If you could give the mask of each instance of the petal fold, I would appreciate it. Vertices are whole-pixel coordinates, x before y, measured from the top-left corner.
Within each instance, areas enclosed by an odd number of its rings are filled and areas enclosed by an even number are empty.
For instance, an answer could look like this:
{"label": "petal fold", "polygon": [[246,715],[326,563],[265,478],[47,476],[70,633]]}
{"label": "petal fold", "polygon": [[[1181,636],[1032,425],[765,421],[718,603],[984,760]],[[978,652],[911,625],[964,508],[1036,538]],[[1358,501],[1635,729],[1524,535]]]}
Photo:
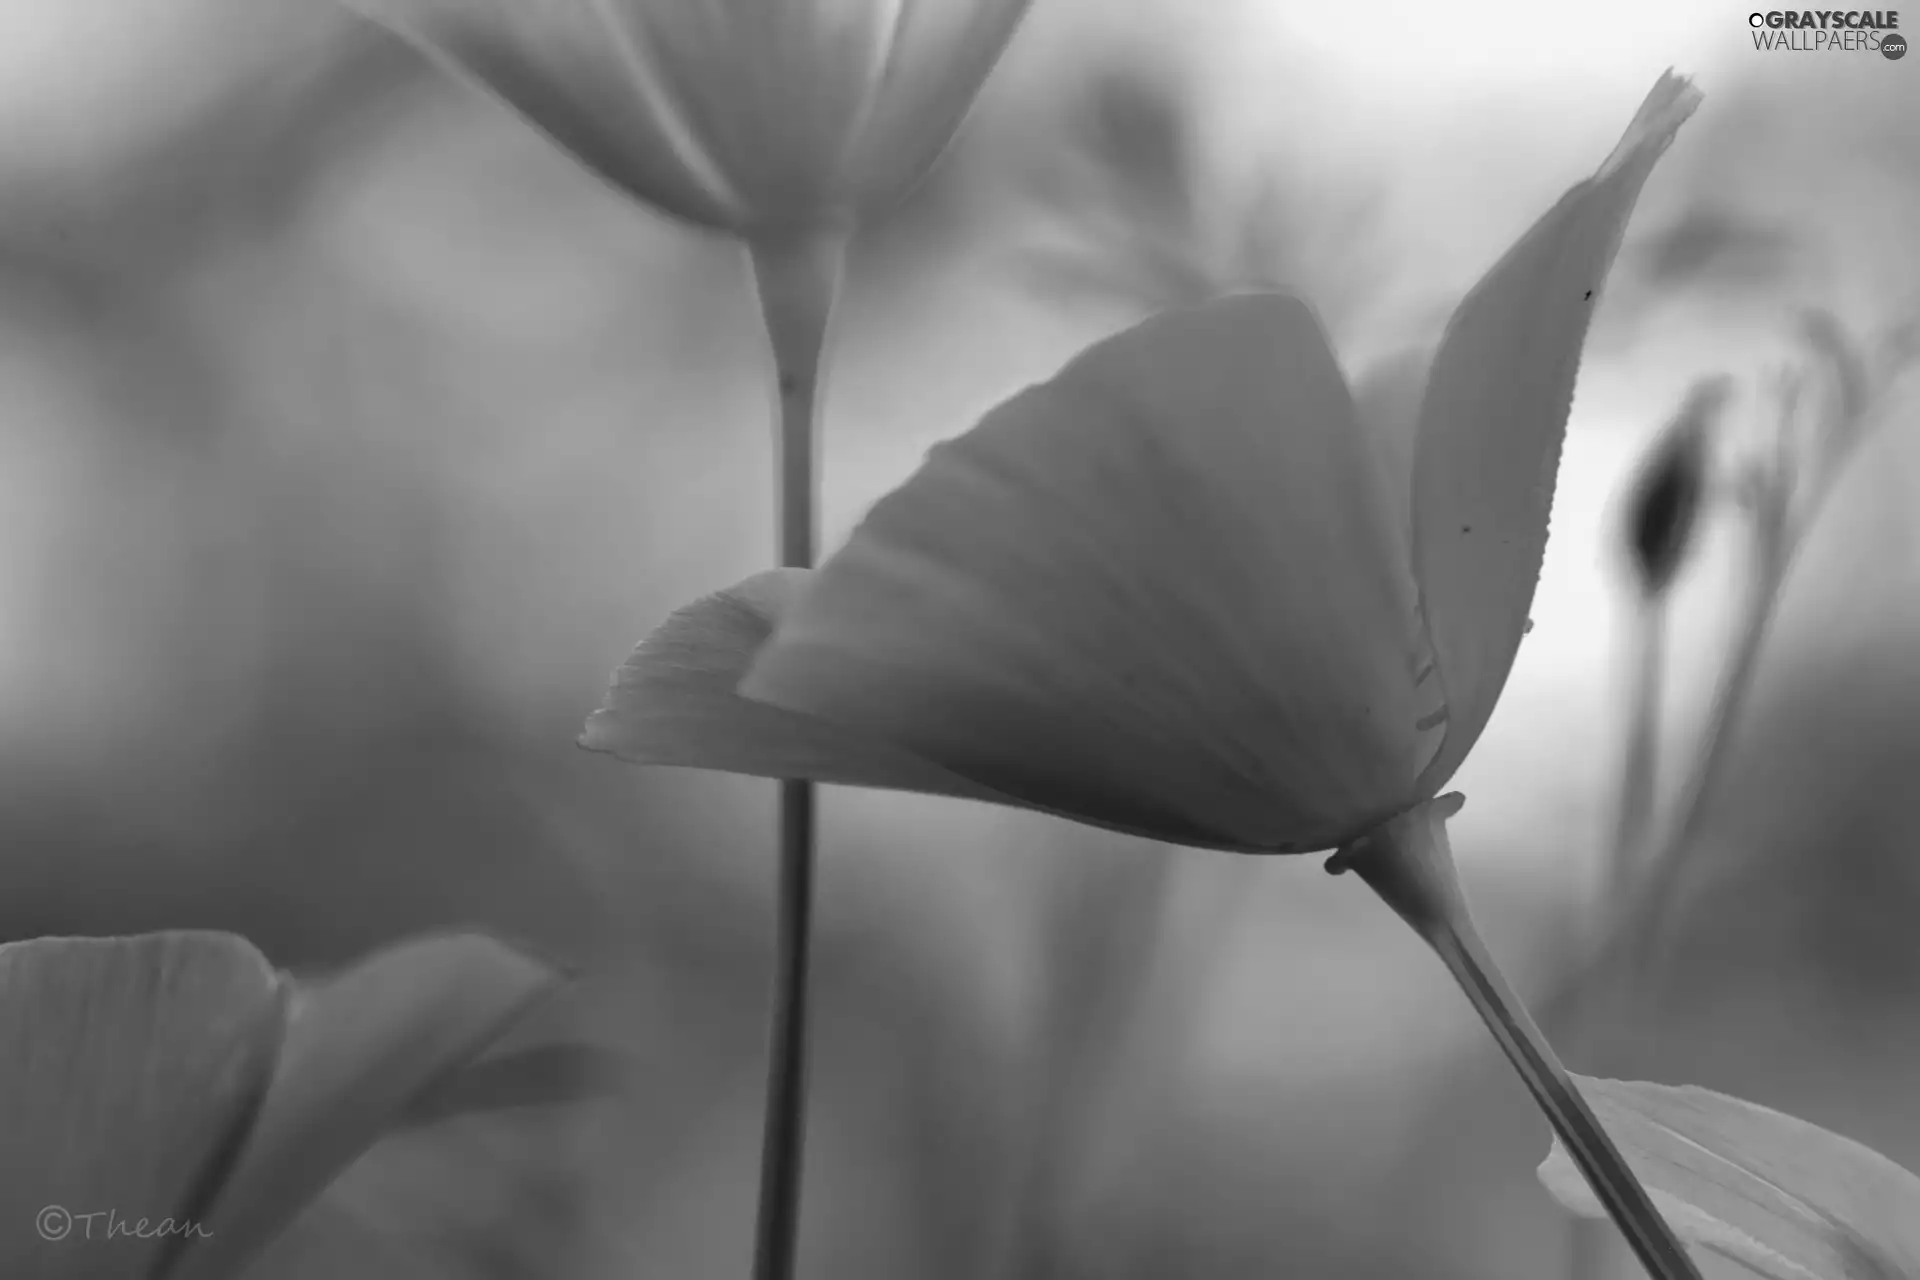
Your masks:
{"label": "petal fold", "polygon": [[1656,84],[1613,154],[1593,177],[1573,188],[1511,248],[1463,300],[1450,320],[1426,383],[1416,452],[1413,527],[1415,566],[1450,715],[1447,738],[1421,786],[1427,792],[1443,786],[1484,728],[1511,669],[1541,569],[1558,464],[1589,319],[1636,201],[1652,168],[1701,99],[1688,80],[1668,73]]}
{"label": "petal fold", "polygon": [[807,716],[744,698],[736,690],[754,660],[813,573],[807,570],[781,569],[764,572],[680,609],[643,641],[616,674],[605,705],[590,716],[579,745],[638,764],[683,767],[995,801],[1006,798],[894,746]]}
{"label": "petal fold", "polygon": [[972,431],[933,450],[918,473],[880,503],[792,606],[741,687],[741,693],[897,746],[1031,806],[1179,842],[1290,852],[1329,847],[1412,800],[1409,787],[1437,744],[1435,707],[1414,685],[1418,627],[1405,555],[1387,515],[1376,462],[1359,429],[1348,389],[1317,322],[1304,304],[1284,295],[1246,295],[1156,317],[1088,349],[1053,379],[1000,405]]}

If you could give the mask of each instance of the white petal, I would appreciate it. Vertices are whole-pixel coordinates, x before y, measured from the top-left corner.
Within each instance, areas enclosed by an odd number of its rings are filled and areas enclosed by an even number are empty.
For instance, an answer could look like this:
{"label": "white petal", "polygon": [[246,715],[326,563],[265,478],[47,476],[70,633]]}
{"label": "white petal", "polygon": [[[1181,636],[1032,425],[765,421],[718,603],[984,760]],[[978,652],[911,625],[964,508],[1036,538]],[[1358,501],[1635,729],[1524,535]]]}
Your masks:
{"label": "white petal", "polygon": [[651,74],[637,65],[621,31],[604,18],[593,0],[345,0],[348,5],[397,33],[462,79],[501,100],[603,180],[677,218],[700,225],[731,230],[745,220],[745,210],[706,150],[706,142],[689,131],[682,110],[662,96]]}
{"label": "white petal", "polygon": [[882,205],[900,197],[931,167],[946,148],[1031,5],[1031,0],[895,0],[899,11],[886,63],[855,152],[848,158],[858,173],[863,196]]}
{"label": "white petal", "polygon": [[935,450],[913,479],[883,500],[796,602],[740,688],[742,693],[882,739],[1019,800],[1099,823],[1275,850],[1326,848],[1413,799],[1408,788],[1438,741],[1413,681],[1417,626],[1407,567],[1343,378],[1310,311],[1291,297],[1237,297],[1152,319],[1086,351],[1054,379],[1005,402],[971,432]]}
{"label": "white petal", "polygon": [[1592,311],[1646,177],[1700,99],[1690,83],[1669,73],[1656,85],[1612,156],[1593,178],[1574,187],[1517,242],[1464,299],[1451,319],[1429,375],[1422,408],[1414,481],[1415,564],[1449,713],[1448,736],[1421,789],[1438,790],[1483,730],[1511,669],[1541,569],[1555,480],[1576,374]]}
{"label": "white petal", "polygon": [[[56,1280],[156,1274],[204,1217],[209,1196],[222,1185],[269,1081],[285,1023],[283,984],[258,951],[241,938],[218,933],[178,932],[122,938],[45,938],[0,945],[0,1133],[5,1139],[5,1169],[0,1174],[0,1275]],[[175,1226],[141,1235],[132,1228],[142,1219]]]}

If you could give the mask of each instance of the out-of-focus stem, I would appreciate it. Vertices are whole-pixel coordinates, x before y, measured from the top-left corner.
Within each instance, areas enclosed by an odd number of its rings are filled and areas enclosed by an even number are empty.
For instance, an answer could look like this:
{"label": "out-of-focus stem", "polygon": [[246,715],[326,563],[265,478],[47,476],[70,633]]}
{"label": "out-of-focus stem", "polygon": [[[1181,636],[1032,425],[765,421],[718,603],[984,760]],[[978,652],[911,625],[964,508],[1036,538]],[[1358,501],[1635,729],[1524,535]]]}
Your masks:
{"label": "out-of-focus stem", "polygon": [[1690,770],[1680,789],[1667,834],[1651,857],[1635,858],[1634,880],[1615,896],[1615,909],[1625,933],[1625,954],[1632,971],[1628,989],[1636,990],[1655,969],[1671,914],[1677,908],[1678,882],[1685,866],[1685,853],[1697,839],[1730,754],[1731,734],[1745,708],[1788,564],[1785,546],[1778,537],[1761,537],[1755,583],[1739,625],[1735,645],[1713,699]]}
{"label": "out-of-focus stem", "polygon": [[1644,596],[1635,602],[1633,671],[1629,715],[1613,838],[1603,890],[1604,901],[1614,901],[1630,887],[1648,843],[1655,803],[1655,780],[1658,775],[1660,712],[1663,696],[1667,610],[1665,593]]}
{"label": "out-of-focus stem", "polygon": [[[1655,805],[1655,781],[1658,775],[1660,717],[1666,662],[1667,593],[1661,590],[1644,590],[1633,600],[1633,655],[1628,698],[1629,712],[1612,843],[1607,850],[1600,895],[1603,923],[1633,888],[1649,843]],[[1582,1218],[1568,1219],[1568,1273],[1571,1280],[1604,1280],[1617,1236],[1608,1222]],[[1604,990],[1591,993],[1585,1017],[1568,1030],[1576,1053],[1604,1038],[1611,1010]],[[1595,974],[1602,986],[1613,969]]]}
{"label": "out-of-focus stem", "polygon": [[[1610,931],[1631,967],[1630,988],[1638,990],[1657,966],[1668,940],[1668,923],[1676,906],[1684,852],[1697,838],[1728,756],[1731,730],[1737,724],[1751,690],[1758,661],[1789,569],[1806,530],[1813,525],[1838,475],[1863,436],[1871,398],[1865,387],[1853,386],[1838,432],[1838,443],[1816,473],[1797,475],[1788,446],[1790,432],[1785,421],[1778,435],[1780,454],[1757,488],[1753,519],[1755,582],[1737,632],[1733,650],[1708,715],[1690,773],[1680,791],[1670,828],[1652,857],[1643,862],[1635,889],[1620,901]],[[1790,420],[1798,407],[1798,384],[1789,380],[1781,395],[1783,420]]]}
{"label": "out-of-focus stem", "polygon": [[[815,852],[815,788],[809,781],[779,781],[777,919],[767,1093],[754,1267],[755,1280],[789,1280],[794,1275],[804,1148],[810,940]],[[827,339],[843,270],[846,235],[836,232],[750,243],[750,256],[773,357],[777,392],[775,513],[781,567],[812,567],[817,535],[817,403]]]}
{"label": "out-of-focus stem", "polygon": [[1157,1036],[1161,1023],[1188,1010],[1186,1003],[1169,1009],[1166,969],[1178,963],[1171,897],[1179,863],[1165,851],[1154,850],[1143,861],[1102,864],[1083,873],[1098,878],[1093,884],[1079,883],[1052,926],[1045,971],[1049,988],[1042,1027],[1048,1040],[1014,1213],[1007,1261],[998,1274],[1040,1277],[1071,1270],[1072,1241],[1062,1237],[1062,1225],[1070,1195],[1107,1123],[1115,1093],[1161,1066],[1158,1055],[1181,1040]]}
{"label": "out-of-focus stem", "polygon": [[1329,870],[1354,870],[1439,956],[1519,1075],[1641,1263],[1654,1280],[1701,1280],[1700,1273],[1584,1100],[1480,940],[1459,881],[1443,822],[1459,809],[1460,797],[1454,794],[1417,806],[1335,855]]}

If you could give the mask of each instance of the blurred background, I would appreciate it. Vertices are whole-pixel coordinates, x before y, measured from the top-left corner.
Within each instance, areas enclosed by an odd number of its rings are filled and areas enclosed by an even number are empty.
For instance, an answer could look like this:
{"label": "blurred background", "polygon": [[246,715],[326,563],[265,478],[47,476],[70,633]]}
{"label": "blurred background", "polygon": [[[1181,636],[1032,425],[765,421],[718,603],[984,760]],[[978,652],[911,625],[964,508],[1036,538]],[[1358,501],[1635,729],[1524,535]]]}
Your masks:
{"label": "blurred background", "polygon": [[[284,966],[333,965],[413,930],[482,926],[582,972],[576,991],[530,1034],[587,1036],[626,1052],[617,1094],[586,1106],[462,1120],[395,1136],[362,1160],[259,1271],[281,1277],[742,1277],[749,1261],[771,946],[772,784],[632,769],[572,745],[629,647],[673,607],[768,563],[771,438],[763,339],[739,248],[634,211],[513,119],[330,5],[290,0],[0,0],[0,836],[4,938],[197,926],[242,931]],[[1627,660],[1618,494],[1641,452],[1696,375],[1756,376],[1788,347],[1790,308],[1820,304],[1862,334],[1913,313],[1920,287],[1920,62],[1754,51],[1741,9],[1637,0],[1576,18],[1499,0],[1376,3],[1350,13],[1276,0],[1040,0],[946,167],[856,249],[827,402],[825,501],[830,545],[932,445],[1091,341],[1159,307],[1276,284],[1312,299],[1351,369],[1434,334],[1458,295],[1564,187],[1593,171],[1663,67],[1692,72],[1707,96],[1643,197],[1587,348],[1533,628],[1500,711],[1462,775],[1454,843],[1491,945],[1526,992],[1551,997],[1592,903],[1616,782]],[[1530,1277],[1564,1274],[1565,1218],[1533,1180],[1547,1131],[1430,956],[1361,887],[1306,860],[1252,860],[1163,848],[962,803],[836,791],[825,795],[804,1268],[810,1276],[1018,1280],[1224,1275]],[[1920,430],[1910,394],[1859,452],[1796,567],[1688,881],[1673,954],[1611,1073],[1709,1085],[1804,1115],[1920,1166],[1920,952],[1907,927],[1920,902],[1911,780],[1920,759]],[[1696,729],[1740,584],[1736,540],[1715,534],[1682,581],[1667,720],[1676,760]]]}

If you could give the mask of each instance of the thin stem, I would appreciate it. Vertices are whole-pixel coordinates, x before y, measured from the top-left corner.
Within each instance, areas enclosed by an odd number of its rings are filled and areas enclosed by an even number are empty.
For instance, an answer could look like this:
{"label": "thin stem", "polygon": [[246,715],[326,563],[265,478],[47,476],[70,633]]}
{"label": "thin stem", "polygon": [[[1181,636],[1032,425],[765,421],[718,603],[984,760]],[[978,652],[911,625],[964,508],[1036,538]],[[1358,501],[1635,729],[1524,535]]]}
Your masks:
{"label": "thin stem", "polygon": [[1667,931],[1667,923],[1677,905],[1677,883],[1686,863],[1684,855],[1698,837],[1730,755],[1731,734],[1746,706],[1789,560],[1776,540],[1763,539],[1756,583],[1739,626],[1735,648],[1711,704],[1692,767],[1680,791],[1667,834],[1651,857],[1637,858],[1636,884],[1617,896],[1616,909],[1628,934],[1625,946],[1632,973],[1628,987],[1635,991],[1655,968],[1655,953]]}
{"label": "thin stem", "polygon": [[[791,1280],[795,1267],[804,1151],[809,971],[816,834],[816,796],[812,782],[785,779],[779,783],[775,972],[754,1271],[755,1280]],[[845,235],[835,233],[750,244],[750,255],[773,357],[777,392],[777,482],[775,508],[779,562],[784,567],[812,567],[817,536],[816,417],[821,370],[844,261]]]}
{"label": "thin stem", "polygon": [[1355,870],[1438,954],[1519,1075],[1646,1271],[1657,1280],[1701,1280],[1700,1273],[1603,1128],[1486,950],[1471,917],[1452,857],[1443,822],[1459,808],[1460,798],[1455,794],[1417,806],[1336,855],[1328,864],[1330,871]]}
{"label": "thin stem", "polygon": [[[1658,775],[1660,714],[1666,662],[1666,592],[1658,590],[1641,593],[1634,601],[1630,706],[1613,837],[1603,875],[1601,895],[1604,921],[1631,890],[1649,841],[1655,806],[1655,781]],[[1568,1269],[1571,1280],[1601,1280],[1609,1272],[1609,1259],[1617,1237],[1607,1222],[1573,1217],[1568,1222]],[[1604,1038],[1607,1009],[1603,993],[1595,992],[1598,999],[1568,1031],[1577,1049],[1591,1049]],[[1605,972],[1595,977],[1604,983]]]}
{"label": "thin stem", "polygon": [[1650,594],[1636,600],[1634,623],[1634,666],[1630,708],[1614,832],[1603,890],[1604,901],[1614,901],[1627,890],[1638,869],[1637,862],[1644,853],[1652,825],[1659,750],[1660,709],[1663,698],[1667,607],[1665,594]]}
{"label": "thin stem", "polygon": [[1678,897],[1677,882],[1684,869],[1682,855],[1697,837],[1729,754],[1730,733],[1747,702],[1763,644],[1794,557],[1807,529],[1813,525],[1836,479],[1864,434],[1864,404],[1845,409],[1840,441],[1818,471],[1803,478],[1796,494],[1789,428],[1798,401],[1799,383],[1790,380],[1782,392],[1783,425],[1776,438],[1779,454],[1759,489],[1753,516],[1756,577],[1725,674],[1716,693],[1689,778],[1682,787],[1671,826],[1654,857],[1644,863],[1637,890],[1620,903],[1613,932],[1622,933],[1631,971],[1629,987],[1637,991],[1655,968]]}
{"label": "thin stem", "polygon": [[[1727,665],[1696,749],[1690,774],[1681,786],[1667,835],[1641,864],[1634,884],[1611,905],[1597,940],[1560,981],[1546,1009],[1551,1020],[1589,1015],[1599,975],[1619,971],[1620,999],[1639,993],[1659,966],[1655,953],[1670,942],[1666,935],[1677,904],[1679,882],[1685,869],[1684,853],[1703,826],[1707,805],[1724,767],[1732,732],[1749,694],[1761,649],[1793,557],[1807,530],[1813,526],[1841,471],[1865,434],[1878,397],[1870,394],[1860,420],[1847,422],[1838,446],[1824,467],[1795,494],[1784,425],[1776,439],[1780,452],[1771,465],[1751,474],[1755,579]],[[1798,385],[1789,379],[1781,392],[1783,417],[1792,418]]]}

